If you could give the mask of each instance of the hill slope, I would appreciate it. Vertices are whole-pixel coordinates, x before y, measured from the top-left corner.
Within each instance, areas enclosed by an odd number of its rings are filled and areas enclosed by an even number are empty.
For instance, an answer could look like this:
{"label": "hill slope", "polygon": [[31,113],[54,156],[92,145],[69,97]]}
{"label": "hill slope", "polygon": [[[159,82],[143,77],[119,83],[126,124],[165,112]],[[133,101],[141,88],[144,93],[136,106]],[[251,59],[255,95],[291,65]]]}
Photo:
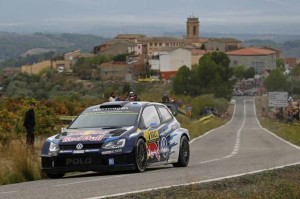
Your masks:
{"label": "hill slope", "polygon": [[57,54],[59,54],[75,50],[80,50],[83,52],[92,52],[93,47],[101,44],[108,40],[108,39],[100,36],[90,35],[72,34],[68,33],[56,34],[36,33],[32,34],[22,34],[12,33],[0,32],[0,60],[16,58],[20,56],[30,50],[37,48],[48,49],[55,52]]}

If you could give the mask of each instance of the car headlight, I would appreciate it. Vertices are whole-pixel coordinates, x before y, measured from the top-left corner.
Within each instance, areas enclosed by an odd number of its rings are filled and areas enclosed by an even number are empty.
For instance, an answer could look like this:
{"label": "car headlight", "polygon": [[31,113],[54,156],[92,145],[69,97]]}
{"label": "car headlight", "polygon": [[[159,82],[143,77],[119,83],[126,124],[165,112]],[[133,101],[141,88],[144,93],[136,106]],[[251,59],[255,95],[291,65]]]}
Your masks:
{"label": "car headlight", "polygon": [[53,142],[51,142],[49,148],[50,153],[51,152],[58,151],[59,149],[59,145]]}
{"label": "car headlight", "polygon": [[51,142],[49,148],[49,153],[47,153],[51,156],[57,156],[58,154],[59,149],[59,145],[53,142]]}
{"label": "car headlight", "polygon": [[120,140],[116,140],[108,142],[103,144],[102,148],[105,149],[114,149],[123,148],[125,145],[126,140],[124,139],[118,139]]}

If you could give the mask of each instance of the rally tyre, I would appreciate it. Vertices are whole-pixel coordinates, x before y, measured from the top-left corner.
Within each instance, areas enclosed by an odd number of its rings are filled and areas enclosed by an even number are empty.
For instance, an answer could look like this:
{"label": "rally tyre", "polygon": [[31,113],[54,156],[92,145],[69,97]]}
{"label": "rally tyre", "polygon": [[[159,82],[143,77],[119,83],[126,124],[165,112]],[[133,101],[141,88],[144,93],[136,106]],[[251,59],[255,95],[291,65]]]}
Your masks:
{"label": "rally tyre", "polygon": [[145,143],[143,139],[139,139],[137,142],[135,149],[135,171],[138,172],[144,172],[146,168],[147,162],[147,152]]}
{"label": "rally tyre", "polygon": [[189,142],[187,137],[185,136],[184,135],[181,139],[179,153],[178,161],[177,163],[173,163],[173,166],[176,167],[187,167],[187,166],[189,162],[190,155]]}
{"label": "rally tyre", "polygon": [[62,173],[47,173],[45,174],[49,177],[47,178],[56,179],[61,178],[66,174]]}

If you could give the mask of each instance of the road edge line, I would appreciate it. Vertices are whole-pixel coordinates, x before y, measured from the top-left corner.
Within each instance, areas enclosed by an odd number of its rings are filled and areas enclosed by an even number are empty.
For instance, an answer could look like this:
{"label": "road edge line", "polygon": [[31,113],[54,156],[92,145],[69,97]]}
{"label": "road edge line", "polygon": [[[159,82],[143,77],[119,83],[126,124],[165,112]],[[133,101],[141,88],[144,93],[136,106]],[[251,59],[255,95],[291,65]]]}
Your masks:
{"label": "road edge line", "polygon": [[268,133],[280,140],[293,147],[300,150],[300,146],[298,146],[280,137],[274,133],[267,129],[262,126],[257,116],[256,108],[256,104],[255,97],[253,98],[254,104],[253,102],[254,106],[254,112],[256,120],[259,126]]}
{"label": "road edge line", "polygon": [[236,108],[236,100],[233,100],[234,102],[233,101],[234,105],[234,109],[231,119],[225,124],[217,128],[213,129],[210,130],[205,133],[204,134],[192,139],[189,143],[191,144],[197,140],[204,137],[212,132],[221,128],[230,124],[233,120],[235,114]]}
{"label": "road edge line", "polygon": [[100,196],[93,197],[84,199],[97,199],[110,198],[114,197],[123,196],[131,194],[135,194],[145,192],[155,191],[163,189],[165,189],[182,186],[188,186],[198,184],[213,182],[222,180],[227,179],[239,177],[247,175],[260,173],[262,172],[280,169],[291,166],[300,165],[300,162],[290,164],[274,167],[266,169],[259,170],[243,173],[238,174],[234,175],[217,178],[199,181],[174,185],[160,187],[147,189],[129,192],[127,192],[115,194]]}

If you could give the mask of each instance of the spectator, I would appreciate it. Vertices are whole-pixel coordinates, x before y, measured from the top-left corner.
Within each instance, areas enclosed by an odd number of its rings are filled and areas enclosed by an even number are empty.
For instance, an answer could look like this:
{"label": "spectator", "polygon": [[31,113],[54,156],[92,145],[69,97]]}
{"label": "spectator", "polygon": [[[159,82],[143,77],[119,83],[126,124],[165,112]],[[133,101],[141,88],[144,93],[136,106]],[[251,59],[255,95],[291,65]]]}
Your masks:
{"label": "spectator", "polygon": [[32,101],[29,105],[29,109],[26,111],[23,125],[25,128],[27,133],[26,138],[26,142],[27,146],[34,147],[35,135],[34,137],[35,120],[35,113],[34,111],[35,107],[35,103],[33,102]]}
{"label": "spectator", "polygon": [[293,123],[293,114],[290,112],[288,112],[288,116],[287,121],[290,125],[291,124]]}
{"label": "spectator", "polygon": [[165,93],[164,93],[162,97],[162,101],[163,103],[167,103],[170,102],[169,96]]}
{"label": "spectator", "polygon": [[128,96],[126,100],[129,101],[140,101],[139,96],[138,98],[137,94],[135,94],[131,91]]}
{"label": "spectator", "polygon": [[213,107],[215,106],[211,106],[210,110],[213,115],[217,115],[217,112],[215,108]]}
{"label": "spectator", "polygon": [[117,93],[115,96],[115,101],[121,101],[121,99]]}
{"label": "spectator", "polygon": [[192,117],[192,107],[190,103],[188,103],[186,107],[186,114],[190,117]]}
{"label": "spectator", "polygon": [[140,101],[140,99],[137,94],[134,94],[134,101]]}
{"label": "spectator", "polygon": [[115,94],[116,93],[112,92],[109,98],[109,102],[111,102],[115,101]]}
{"label": "spectator", "polygon": [[179,99],[177,103],[177,105],[180,109],[182,105],[182,99]]}

